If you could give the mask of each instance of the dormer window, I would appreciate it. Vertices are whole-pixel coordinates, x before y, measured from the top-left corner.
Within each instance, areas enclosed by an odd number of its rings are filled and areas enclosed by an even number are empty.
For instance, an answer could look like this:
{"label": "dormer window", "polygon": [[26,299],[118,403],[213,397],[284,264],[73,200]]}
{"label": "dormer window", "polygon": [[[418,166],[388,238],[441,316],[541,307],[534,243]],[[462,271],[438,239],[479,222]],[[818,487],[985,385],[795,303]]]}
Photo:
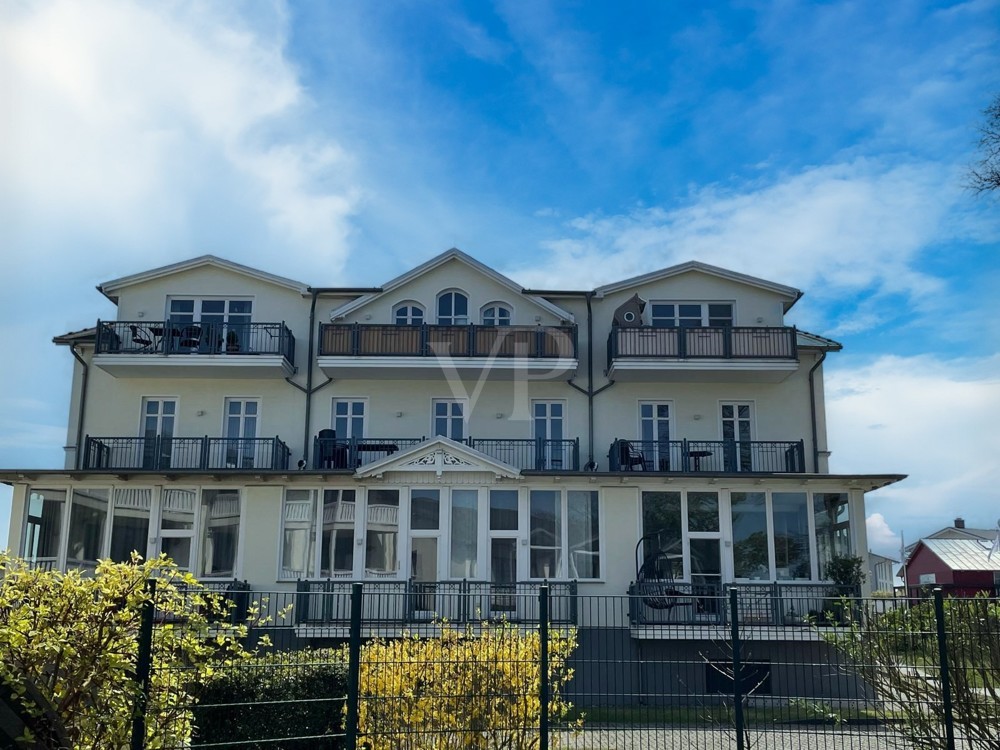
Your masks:
{"label": "dormer window", "polygon": [[651,306],[651,326],[660,328],[719,327],[728,327],[733,325],[733,303],[697,302],[653,302]]}
{"label": "dormer window", "polygon": [[481,310],[482,325],[487,326],[509,326],[511,322],[511,311],[509,307],[502,303],[490,303]]}
{"label": "dormer window", "polygon": [[469,321],[468,316],[468,297],[461,291],[447,291],[440,294],[437,301],[437,324],[442,325],[467,325]]}
{"label": "dormer window", "polygon": [[424,308],[415,302],[408,301],[396,305],[393,310],[393,317],[395,325],[421,325],[424,321]]}

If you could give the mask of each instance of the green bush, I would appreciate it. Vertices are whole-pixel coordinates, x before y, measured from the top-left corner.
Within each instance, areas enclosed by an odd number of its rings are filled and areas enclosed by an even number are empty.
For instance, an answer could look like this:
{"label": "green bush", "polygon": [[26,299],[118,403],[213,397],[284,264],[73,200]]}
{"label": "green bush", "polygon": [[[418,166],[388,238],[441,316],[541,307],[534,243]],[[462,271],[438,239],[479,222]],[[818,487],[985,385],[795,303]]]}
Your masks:
{"label": "green bush", "polygon": [[[249,656],[241,644],[248,629],[224,623],[232,606],[164,557],[144,562],[136,554],[128,565],[102,561],[92,574],[35,569],[23,560],[0,552],[0,692],[6,694],[27,722],[18,746],[42,750],[109,750],[127,747],[132,733],[132,714],[139,690],[134,671],[137,665],[139,633],[144,605],[152,601],[160,623],[153,629],[149,702],[146,714],[146,741],[149,747],[184,747],[191,733],[193,692],[221,666],[234,664]],[[156,598],[151,598],[149,583],[156,579]]]}
{"label": "green bush", "polygon": [[337,748],[342,747],[343,717],[347,691],[347,665],[342,651],[333,649],[305,650],[275,653],[240,663],[217,673],[201,691],[194,712],[195,733],[192,746],[238,742],[245,743],[231,746],[250,750],[304,750],[308,748]]}

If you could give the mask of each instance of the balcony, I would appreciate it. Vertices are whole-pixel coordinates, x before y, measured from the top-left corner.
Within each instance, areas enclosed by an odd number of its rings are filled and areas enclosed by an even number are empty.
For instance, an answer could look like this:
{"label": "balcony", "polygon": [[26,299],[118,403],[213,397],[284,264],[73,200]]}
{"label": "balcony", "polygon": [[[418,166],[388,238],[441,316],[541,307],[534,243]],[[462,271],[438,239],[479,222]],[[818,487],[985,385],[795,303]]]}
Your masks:
{"label": "balcony", "polygon": [[648,441],[615,439],[608,454],[610,471],[639,471],[681,473],[805,473],[804,441],[738,441],[670,440]]}
{"label": "balcony", "polygon": [[482,372],[495,379],[514,379],[517,372],[530,373],[533,379],[565,377],[577,368],[577,326],[489,326],[473,325],[455,326],[441,325],[323,324],[320,331],[319,366],[330,376],[398,379],[405,377],[433,378],[449,371],[478,377]]}
{"label": "balcony", "polygon": [[239,471],[254,470],[288,470],[290,451],[286,444],[278,438],[146,437],[96,437],[86,436],[84,444],[82,468],[86,470],[151,470],[155,471],[182,470]]}
{"label": "balcony", "polygon": [[792,327],[727,327],[663,328],[644,327],[613,327],[608,340],[608,377],[624,381],[679,381],[697,379],[703,382],[781,382],[798,368],[797,331]]}
{"label": "balcony", "polygon": [[287,377],[294,372],[295,340],[285,323],[203,323],[193,324],[164,321],[97,321],[94,364],[116,377],[203,377],[252,378]]}
{"label": "balcony", "polygon": [[733,618],[731,592],[736,591],[736,612],[741,626],[757,626],[772,629],[776,627],[793,627],[809,629],[813,625],[832,625],[830,614],[842,597],[860,597],[860,589],[819,582],[795,581],[760,583],[700,583],[656,581],[643,581],[629,586],[629,615],[633,638],[691,638],[691,631],[683,626],[728,626]]}
{"label": "balcony", "polygon": [[[468,446],[495,459],[522,470],[553,472],[579,472],[579,439],[565,440],[533,439],[486,439],[470,437],[463,441]],[[313,444],[312,463],[314,469],[353,470],[423,442],[427,438],[354,438],[344,439],[316,437]]]}
{"label": "balcony", "polygon": [[[399,626],[442,619],[455,624],[475,624],[491,620],[521,623],[538,623],[539,582],[517,582],[505,583],[465,580],[439,581],[391,580],[374,581],[362,581],[364,589],[362,621],[365,628]],[[345,633],[350,622],[352,581],[349,577],[318,581],[299,580],[296,586],[295,605],[292,609],[296,626],[344,628]],[[577,582],[545,582],[550,591],[549,619],[552,624],[574,624],[577,620]],[[322,634],[329,637],[333,630]]]}

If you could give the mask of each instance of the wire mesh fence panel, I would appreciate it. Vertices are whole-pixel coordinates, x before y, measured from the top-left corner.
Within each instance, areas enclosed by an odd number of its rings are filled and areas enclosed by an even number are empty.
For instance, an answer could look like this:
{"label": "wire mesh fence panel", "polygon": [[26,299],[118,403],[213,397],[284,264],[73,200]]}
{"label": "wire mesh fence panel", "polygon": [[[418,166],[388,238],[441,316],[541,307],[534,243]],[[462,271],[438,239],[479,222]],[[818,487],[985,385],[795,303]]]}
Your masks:
{"label": "wire mesh fence panel", "polygon": [[[233,609],[222,624],[239,626],[244,645],[256,654],[220,665],[203,685],[178,660],[152,665],[152,690],[159,685],[189,686],[192,702],[190,747],[291,748],[684,748],[955,748],[959,750],[1000,750],[1000,601],[983,599],[894,599],[839,596],[831,586],[718,587],[695,594],[679,584],[673,597],[653,596],[641,589],[628,596],[580,595],[575,584],[519,583],[502,592],[520,618],[506,618],[483,606],[483,596],[499,596],[487,583],[440,581],[432,589],[406,581],[367,583],[333,580],[300,582],[297,590],[262,592],[234,584],[216,584]],[[184,628],[184,621],[159,618],[154,625],[153,642],[164,629]],[[437,606],[463,617],[451,623],[431,608]],[[687,610],[696,597],[704,619]]]}

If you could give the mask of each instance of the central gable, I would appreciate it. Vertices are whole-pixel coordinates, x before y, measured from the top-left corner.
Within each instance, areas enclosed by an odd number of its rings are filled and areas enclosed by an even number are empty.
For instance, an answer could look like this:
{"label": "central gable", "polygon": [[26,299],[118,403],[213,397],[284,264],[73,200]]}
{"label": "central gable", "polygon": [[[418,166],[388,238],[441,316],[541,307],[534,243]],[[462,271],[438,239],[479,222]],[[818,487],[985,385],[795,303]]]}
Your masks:
{"label": "central gable", "polygon": [[[467,474],[488,475],[495,479],[517,479],[521,477],[520,470],[461,443],[442,436],[437,436],[401,452],[359,468],[355,474],[355,478],[384,478],[386,474],[401,475],[419,475],[425,478],[431,475],[436,479],[441,479],[447,474]],[[413,476],[415,480],[421,477]]]}
{"label": "central gable", "polygon": [[418,302],[424,309],[427,322],[434,323],[436,298],[440,292],[455,290],[463,292],[469,299],[469,317],[476,323],[481,306],[496,302],[504,303],[513,309],[513,324],[532,325],[540,322],[549,325],[575,321],[573,314],[539,296],[523,294],[524,289],[512,280],[454,248],[381,285],[382,292],[364,295],[332,311],[330,320],[363,320],[369,322],[389,323],[393,307],[407,301]]}

